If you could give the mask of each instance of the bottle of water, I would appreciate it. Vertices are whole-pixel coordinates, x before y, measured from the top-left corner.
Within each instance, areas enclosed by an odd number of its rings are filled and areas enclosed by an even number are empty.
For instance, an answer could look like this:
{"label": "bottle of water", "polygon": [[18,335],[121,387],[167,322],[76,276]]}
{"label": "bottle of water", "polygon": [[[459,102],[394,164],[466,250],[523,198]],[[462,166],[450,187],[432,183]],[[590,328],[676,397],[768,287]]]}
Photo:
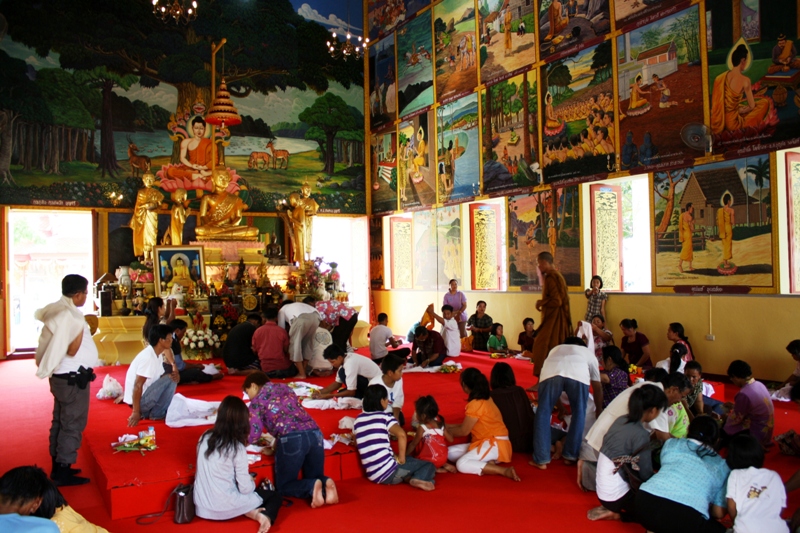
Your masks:
{"label": "bottle of water", "polygon": [[149,426],[148,429],[148,435],[152,436],[152,441],[155,446],[156,440],[156,435],[155,431],[154,426]]}

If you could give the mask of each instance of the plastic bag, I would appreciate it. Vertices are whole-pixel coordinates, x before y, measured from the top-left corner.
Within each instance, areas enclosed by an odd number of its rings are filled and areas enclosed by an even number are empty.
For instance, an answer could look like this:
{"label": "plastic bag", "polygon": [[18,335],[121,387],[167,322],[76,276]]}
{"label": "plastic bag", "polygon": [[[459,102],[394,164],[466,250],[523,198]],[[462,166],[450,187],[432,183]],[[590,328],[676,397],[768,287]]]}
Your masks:
{"label": "plastic bag", "polygon": [[102,387],[98,392],[96,396],[99,400],[115,399],[123,394],[123,386],[114,378],[107,374],[104,378]]}

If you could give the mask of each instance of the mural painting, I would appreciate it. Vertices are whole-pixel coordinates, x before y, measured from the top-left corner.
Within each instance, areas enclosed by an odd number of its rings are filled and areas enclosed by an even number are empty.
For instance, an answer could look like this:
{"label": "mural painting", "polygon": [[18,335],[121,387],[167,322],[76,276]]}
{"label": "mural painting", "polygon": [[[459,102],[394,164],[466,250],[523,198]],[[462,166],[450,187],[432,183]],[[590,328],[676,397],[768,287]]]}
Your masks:
{"label": "mural painting", "polygon": [[478,100],[477,92],[448,104],[440,106],[436,109],[438,153],[437,157],[438,201],[443,204],[460,202],[480,194],[480,160]]}
{"label": "mural painting", "polygon": [[701,140],[694,149],[680,136],[683,126],[702,130],[704,117],[702,90],[703,86],[699,34],[699,7],[693,6],[685,10],[624,34],[617,39],[620,144],[620,169],[625,170],[646,171],[653,168],[681,167],[692,163],[694,158],[703,156],[706,148]]}
{"label": "mural painting", "polygon": [[463,279],[463,261],[461,235],[461,205],[441,207],[435,210],[438,248],[437,267],[437,291],[448,291],[450,279],[456,279],[460,281]]}
{"label": "mural painting", "polygon": [[540,5],[539,24],[540,57],[544,60],[555,59],[578,51],[582,48],[596,44],[611,30],[610,21],[609,0],[543,0]]}
{"label": "mural painting", "polygon": [[369,31],[369,38],[373,40],[385,37],[402,24],[412,18],[419,11],[430,4],[430,0],[367,0],[367,4]]}
{"label": "mural painting", "polygon": [[372,290],[380,290],[384,289],[384,241],[383,226],[384,218],[377,216],[369,218],[370,246],[370,285]]}
{"label": "mural painting", "polygon": [[433,7],[435,48],[436,101],[444,103],[458,98],[473,91],[477,85],[477,51],[474,0],[443,0]]}
{"label": "mural painting", "polygon": [[675,13],[682,4],[688,4],[688,0],[642,0],[641,2],[628,0],[614,0],[614,10],[617,30],[628,31],[635,28],[649,23],[659,18],[665,14]]}
{"label": "mural painting", "polygon": [[711,117],[710,124],[715,152],[725,152],[730,157],[739,157],[794,146],[800,143],[800,95],[796,92],[800,86],[800,59],[798,52],[797,2],[793,0],[743,2],[740,6],[741,20],[735,22],[731,2],[713,1],[706,5],[711,15],[710,34],[711,46],[708,53],[708,76],[711,104]]}
{"label": "mural painting", "polygon": [[396,32],[397,41],[398,103],[398,114],[402,118],[428,109],[434,102],[432,48],[431,10],[426,10]]}
{"label": "mural painting", "polygon": [[394,123],[397,115],[395,57],[394,36],[391,35],[369,47],[368,64],[369,99],[370,125],[371,130],[379,129],[385,125]]}
{"label": "mural painting", "polygon": [[397,216],[395,217],[390,217],[391,245],[391,257],[392,289],[412,289],[414,246],[412,236],[412,220],[404,217]]}
{"label": "mural painting", "polygon": [[775,288],[772,210],[773,189],[770,155],[757,156],[662,172],[653,173],[655,275],[656,287],[665,287],[714,285],[751,287],[769,290]]}
{"label": "mural painting", "polygon": [[413,277],[415,289],[435,289],[438,285],[438,270],[432,266],[438,264],[438,233],[436,219],[436,210],[422,210],[414,212],[412,216],[413,228],[412,232],[413,238]]}
{"label": "mural painting", "polygon": [[538,131],[537,113],[538,97],[536,78],[536,71],[533,70],[500,82],[481,92],[481,118],[483,151],[483,193],[496,195],[506,194],[539,184],[541,176],[536,156]]}
{"label": "mural painting", "polygon": [[[23,98],[0,96],[0,112],[9,120],[0,120],[0,154],[0,189],[6,204],[132,208],[145,170],[149,167],[158,177],[156,184],[168,196],[179,188],[188,189],[192,208],[198,207],[197,193],[209,190],[211,131],[205,119],[213,97],[210,85],[210,47],[197,48],[197,40],[211,42],[227,38],[225,59],[217,55],[217,82],[225,76],[229,94],[242,117],[242,124],[220,129],[215,137],[221,162],[232,171],[231,191],[237,188],[251,212],[274,212],[278,203],[307,183],[322,212],[360,214],[366,211],[363,120],[363,64],[334,58],[324,53],[306,55],[301,69],[297,59],[253,52],[251,41],[271,49],[319,46],[323,51],[331,29],[341,32],[346,6],[320,0],[293,7],[288,0],[257,0],[246,5],[230,0],[209,3],[191,26],[169,25],[154,17],[148,6],[131,3],[106,3],[89,14],[50,4],[43,16],[44,4],[16,3],[2,6],[10,31],[0,44],[0,68],[6,75],[0,83],[0,95],[27,95]],[[42,17],[60,21],[57,32],[41,25]],[[93,30],[102,25],[110,30],[101,36]],[[361,19],[360,8],[349,13],[355,21]]]}
{"label": "mural painting", "polygon": [[542,67],[543,122],[543,152],[539,158],[545,183],[571,183],[601,179],[615,169],[616,157],[614,122],[615,107],[613,95],[612,66],[612,42],[608,40],[596,46]]}
{"label": "mural painting", "polygon": [[568,286],[581,286],[580,225],[579,186],[571,186],[559,189],[538,191],[532,193],[508,197],[508,222],[507,231],[509,275],[509,287],[519,287],[523,290],[540,290],[541,285],[536,258],[540,252],[550,252],[555,257],[555,265],[565,278]]}
{"label": "mural painting", "polygon": [[417,209],[426,207],[436,203],[436,179],[433,134],[433,110],[416,116],[408,120],[401,122],[398,129],[398,146],[396,171],[397,179],[397,192],[402,209]]}
{"label": "mural painting", "polygon": [[480,48],[479,52],[481,83],[488,84],[504,79],[533,64],[536,60],[535,25],[533,3],[525,0],[485,0],[478,2],[479,25],[478,29]]}
{"label": "mural painting", "polygon": [[407,160],[401,167],[398,157],[397,131],[393,126],[370,135],[371,160],[371,210],[373,215],[389,213],[397,209],[398,176],[401,171],[405,172],[404,177],[407,181]]}

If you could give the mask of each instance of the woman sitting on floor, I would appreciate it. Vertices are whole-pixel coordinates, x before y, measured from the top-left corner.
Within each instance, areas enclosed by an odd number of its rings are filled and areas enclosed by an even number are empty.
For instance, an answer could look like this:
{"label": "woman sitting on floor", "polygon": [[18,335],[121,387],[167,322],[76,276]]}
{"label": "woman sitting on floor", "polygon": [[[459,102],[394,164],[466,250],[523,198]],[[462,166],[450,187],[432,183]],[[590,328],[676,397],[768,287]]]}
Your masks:
{"label": "woman sitting on floor", "polygon": [[514,372],[510,365],[504,362],[498,362],[493,366],[490,377],[491,391],[490,396],[500,411],[504,424],[507,428],[510,441],[514,452],[532,453],[534,414],[529,397],[523,388],[516,384]]}
{"label": "woman sitting on floor", "polygon": [[58,530],[65,533],[109,533],[106,529],[91,523],[73,509],[67,502],[54,483],[48,482],[43,494],[41,503],[33,515],[51,520],[58,526]]}
{"label": "woman sitting on floor", "polygon": [[620,327],[624,336],[621,341],[620,347],[626,360],[630,363],[640,367],[652,367],[649,339],[644,334],[637,332],[638,326],[636,319],[625,319],[621,320]]}
{"label": "woman sitting on floor", "polygon": [[197,448],[197,469],[194,487],[194,499],[197,517],[213,520],[226,520],[243,515],[259,523],[258,533],[267,532],[275,520],[283,499],[276,492],[257,488],[253,479],[250,475],[246,449],[247,440],[250,430],[248,408],[241,399],[233,396],[226,396],[220,405],[214,428],[205,432],[200,438]]}
{"label": "woman sitting on floor", "polygon": [[524,330],[518,335],[518,343],[520,346],[520,353],[529,352],[528,357],[531,357],[536,336],[536,332],[534,329],[534,318],[526,317],[523,321],[523,326]]}
{"label": "woman sitting on floor", "polygon": [[601,367],[603,364],[603,347],[614,344],[612,332],[606,328],[605,320],[604,316],[600,314],[596,314],[591,319],[591,324],[595,349],[595,354]]}
{"label": "woman sitting on floor", "polygon": [[631,385],[629,374],[627,370],[628,365],[623,358],[620,350],[615,346],[605,346],[602,351],[603,357],[603,366],[604,370],[599,374],[603,389],[603,406],[607,407],[610,402]]}
{"label": "woman sitting on floor", "polygon": [[611,519],[616,520],[631,521],[634,508],[635,493],[631,488],[627,473],[620,468],[626,463],[642,482],[648,480],[653,474],[650,445],[650,431],[644,426],[655,419],[667,405],[666,394],[656,385],[646,385],[633,390],[628,403],[628,415],[617,418],[604,437],[597,464],[596,484],[597,494],[601,505],[589,511],[586,516],[591,520]]}
{"label": "woman sitting on floor", "polygon": [[490,353],[497,353],[506,354],[511,352],[508,347],[508,343],[503,333],[503,325],[499,323],[494,323],[491,328],[490,336],[487,342],[487,348]]}
{"label": "woman sitting on floor", "polygon": [[471,442],[450,446],[448,450],[448,460],[455,463],[457,470],[462,473],[482,475],[489,474],[502,475],[516,481],[521,481],[513,467],[504,468],[495,463],[509,463],[512,456],[512,448],[507,429],[503,422],[502,415],[490,396],[489,384],[485,376],[475,368],[467,368],[461,375],[460,379],[462,390],[469,395],[466,410],[466,416],[461,424],[447,424],[447,430],[455,437],[471,436]]}
{"label": "woman sitting on floor", "polygon": [[688,337],[686,337],[684,328],[681,323],[676,322],[668,324],[667,339],[674,343],[683,345],[686,349],[686,353],[683,358],[684,362],[688,362],[694,359],[693,350]]}
{"label": "woman sitting on floor", "polygon": [[716,520],[725,516],[727,478],[730,471],[724,460],[713,450],[719,435],[718,423],[709,416],[698,416],[691,422],[686,439],[669,439],[664,443],[661,453],[661,469],[640,487],[635,499],[636,521],[653,533],[726,533],[726,527]]}
{"label": "woman sitting on floor", "polygon": [[656,368],[662,368],[670,374],[676,372],[684,373],[686,362],[685,358],[688,352],[685,344],[676,343],[671,346],[669,357],[656,363]]}

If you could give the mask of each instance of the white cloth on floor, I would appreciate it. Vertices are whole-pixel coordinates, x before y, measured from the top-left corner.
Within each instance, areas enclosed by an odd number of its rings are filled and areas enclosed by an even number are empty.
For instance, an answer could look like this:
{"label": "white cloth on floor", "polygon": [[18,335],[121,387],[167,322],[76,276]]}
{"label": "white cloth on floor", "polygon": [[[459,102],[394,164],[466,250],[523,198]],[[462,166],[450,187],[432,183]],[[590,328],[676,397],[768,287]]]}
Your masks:
{"label": "white cloth on floor", "polygon": [[310,397],[313,392],[318,392],[321,388],[320,386],[312,384],[307,382],[298,381],[294,381],[287,384],[294,391],[296,395],[302,398],[305,397]]}
{"label": "white cloth on floor", "polygon": [[461,364],[453,361],[445,361],[441,366],[429,367],[422,368],[424,367],[415,366],[411,364],[407,364],[403,371],[405,373],[435,373],[440,372],[441,368],[447,366],[451,366],[457,368],[460,372],[463,368]]}
{"label": "white cloth on floor", "polygon": [[214,376],[212,375],[220,374],[220,372],[214,364],[203,364],[203,373]]}
{"label": "white cloth on floor", "polygon": [[213,425],[216,420],[216,414],[221,402],[210,402],[196,399],[188,398],[177,392],[173,398],[167,411],[165,422],[167,426],[172,428],[206,425]]}
{"label": "white cloth on floor", "polygon": [[787,402],[791,401],[790,397],[790,393],[792,385],[788,384],[782,388],[775,391],[771,394],[771,398],[774,400]]}
{"label": "white cloth on floor", "polygon": [[309,399],[302,401],[302,406],[307,409],[315,409],[326,410],[333,409],[337,410],[352,409],[362,409],[362,400],[352,397],[338,397],[340,398],[322,399],[317,399],[313,400]]}
{"label": "white cloth on floor", "polygon": [[339,420],[338,425],[339,429],[347,429],[352,431],[354,427],[355,417],[346,416]]}

